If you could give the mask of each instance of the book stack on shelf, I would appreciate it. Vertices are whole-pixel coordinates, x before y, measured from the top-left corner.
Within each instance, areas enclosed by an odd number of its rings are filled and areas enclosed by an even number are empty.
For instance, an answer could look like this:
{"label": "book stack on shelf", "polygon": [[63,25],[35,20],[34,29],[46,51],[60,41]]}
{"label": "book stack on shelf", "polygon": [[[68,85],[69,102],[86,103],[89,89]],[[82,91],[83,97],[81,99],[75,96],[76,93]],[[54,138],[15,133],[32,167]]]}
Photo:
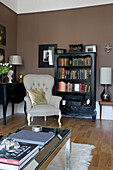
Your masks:
{"label": "book stack on shelf", "polygon": [[91,57],[79,58],[74,58],[74,56],[71,60],[71,63],[70,61],[70,59],[65,57],[63,58],[59,58],[58,61],[58,66],[70,66],[70,64],[70,62],[73,67],[74,66],[91,66]]}
{"label": "book stack on shelf", "polygon": [[59,81],[58,91],[61,92],[72,92],[73,90],[73,84],[69,82],[67,83],[63,82],[62,80],[60,83]]}
{"label": "book stack on shelf", "polygon": [[91,58],[89,57],[85,57],[87,58],[73,58],[72,60],[73,66],[91,66]]}
{"label": "book stack on shelf", "polygon": [[59,66],[68,66],[68,58],[59,58],[58,63]]}
{"label": "book stack on shelf", "polygon": [[58,78],[61,79],[90,79],[91,75],[91,69],[85,69],[73,70],[69,71],[71,70],[67,70],[64,68],[58,68]]}
{"label": "book stack on shelf", "polygon": [[84,84],[80,83],[81,84],[75,83],[76,84],[72,83],[69,83],[71,82],[66,83],[62,81],[60,83],[59,81],[58,91],[61,92],[75,92],[73,91],[78,92],[90,92],[91,88],[89,87],[92,87],[88,84]]}
{"label": "book stack on shelf", "polygon": [[90,92],[90,88],[91,86],[87,84],[84,84],[80,83],[80,92]]}

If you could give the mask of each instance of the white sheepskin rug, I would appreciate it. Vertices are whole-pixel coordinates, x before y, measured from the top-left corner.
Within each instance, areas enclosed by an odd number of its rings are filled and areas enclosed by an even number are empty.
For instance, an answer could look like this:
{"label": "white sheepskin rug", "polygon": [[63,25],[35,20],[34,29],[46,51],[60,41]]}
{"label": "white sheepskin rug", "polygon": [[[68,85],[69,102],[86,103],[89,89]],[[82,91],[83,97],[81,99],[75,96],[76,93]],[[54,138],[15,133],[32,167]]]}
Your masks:
{"label": "white sheepskin rug", "polygon": [[[85,144],[71,143],[71,170],[88,170],[88,166],[89,166],[93,156],[91,155],[92,149],[96,148],[95,147],[94,145]],[[65,145],[59,152],[56,156],[51,162],[46,169],[47,170],[64,170],[65,168]]]}

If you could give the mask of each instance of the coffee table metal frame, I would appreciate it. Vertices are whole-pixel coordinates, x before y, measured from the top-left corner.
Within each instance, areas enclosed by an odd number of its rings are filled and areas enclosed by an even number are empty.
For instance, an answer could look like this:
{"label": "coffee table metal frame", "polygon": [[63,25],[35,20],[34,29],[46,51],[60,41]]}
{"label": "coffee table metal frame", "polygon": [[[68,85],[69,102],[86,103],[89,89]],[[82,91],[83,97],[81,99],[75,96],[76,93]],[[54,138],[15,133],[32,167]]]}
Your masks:
{"label": "coffee table metal frame", "polygon": [[[42,131],[50,132],[54,132],[55,133],[55,137],[44,146],[42,147],[38,153],[34,158],[35,160],[38,164],[36,168],[35,169],[41,170],[46,168],[53,159],[64,145],[66,144],[65,155],[65,170],[71,170],[71,130],[69,129],[56,128],[42,127]],[[13,132],[8,134],[8,135],[2,137],[1,140],[2,140],[7,137],[14,133],[15,133],[21,130],[32,130],[34,126],[30,125],[31,126],[26,125],[25,126]],[[30,162],[30,161],[22,168],[23,170]]]}

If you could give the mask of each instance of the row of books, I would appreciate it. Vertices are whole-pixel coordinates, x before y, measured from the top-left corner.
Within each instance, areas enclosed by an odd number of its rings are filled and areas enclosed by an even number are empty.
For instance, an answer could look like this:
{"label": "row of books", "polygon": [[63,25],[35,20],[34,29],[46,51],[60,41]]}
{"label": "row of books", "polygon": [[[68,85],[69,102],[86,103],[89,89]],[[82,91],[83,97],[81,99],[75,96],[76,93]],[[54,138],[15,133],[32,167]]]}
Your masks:
{"label": "row of books", "polygon": [[59,81],[58,87],[58,91],[63,92],[75,92],[73,91],[78,92],[90,92],[91,88],[92,87],[88,84],[76,83],[77,84],[73,83],[69,83],[71,82],[66,83],[62,81],[60,83]]}
{"label": "row of books", "polygon": [[90,79],[91,75],[91,69],[86,69],[72,70],[67,70],[64,68],[60,67],[59,69],[58,67],[58,78],[61,79]]}
{"label": "row of books", "polygon": [[74,66],[91,66],[91,57],[81,58],[69,58],[63,57],[65,58],[59,58],[58,61],[58,66],[71,66],[69,65]]}
{"label": "row of books", "polygon": [[[19,142],[20,146],[18,149],[7,150],[3,148],[3,149],[0,150],[0,169],[9,170],[17,170],[21,169],[33,159],[39,151],[41,145],[41,147],[43,146],[52,139],[55,135],[52,131],[51,133],[45,132],[37,132],[26,130],[22,130],[15,133],[10,136],[6,138],[8,139],[6,140],[12,139],[18,142]],[[35,165],[38,166],[38,164],[39,163],[35,162]]]}

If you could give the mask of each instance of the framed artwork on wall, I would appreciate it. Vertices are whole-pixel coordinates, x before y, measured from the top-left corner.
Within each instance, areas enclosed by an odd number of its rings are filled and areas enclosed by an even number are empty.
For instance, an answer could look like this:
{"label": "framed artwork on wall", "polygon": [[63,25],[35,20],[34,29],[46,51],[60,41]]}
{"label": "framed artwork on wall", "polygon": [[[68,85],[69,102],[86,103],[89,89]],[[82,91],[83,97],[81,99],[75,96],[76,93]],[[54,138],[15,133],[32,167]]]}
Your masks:
{"label": "framed artwork on wall", "polygon": [[55,49],[57,48],[57,44],[46,44],[42,45],[39,45],[39,67],[54,67],[54,59]]}
{"label": "framed artwork on wall", "polygon": [[5,60],[5,50],[0,48],[0,63],[4,62]]}
{"label": "framed artwork on wall", "polygon": [[85,52],[97,52],[97,46],[95,45],[85,45]]}
{"label": "framed artwork on wall", "polygon": [[0,25],[0,45],[6,45],[6,28],[2,25]]}

